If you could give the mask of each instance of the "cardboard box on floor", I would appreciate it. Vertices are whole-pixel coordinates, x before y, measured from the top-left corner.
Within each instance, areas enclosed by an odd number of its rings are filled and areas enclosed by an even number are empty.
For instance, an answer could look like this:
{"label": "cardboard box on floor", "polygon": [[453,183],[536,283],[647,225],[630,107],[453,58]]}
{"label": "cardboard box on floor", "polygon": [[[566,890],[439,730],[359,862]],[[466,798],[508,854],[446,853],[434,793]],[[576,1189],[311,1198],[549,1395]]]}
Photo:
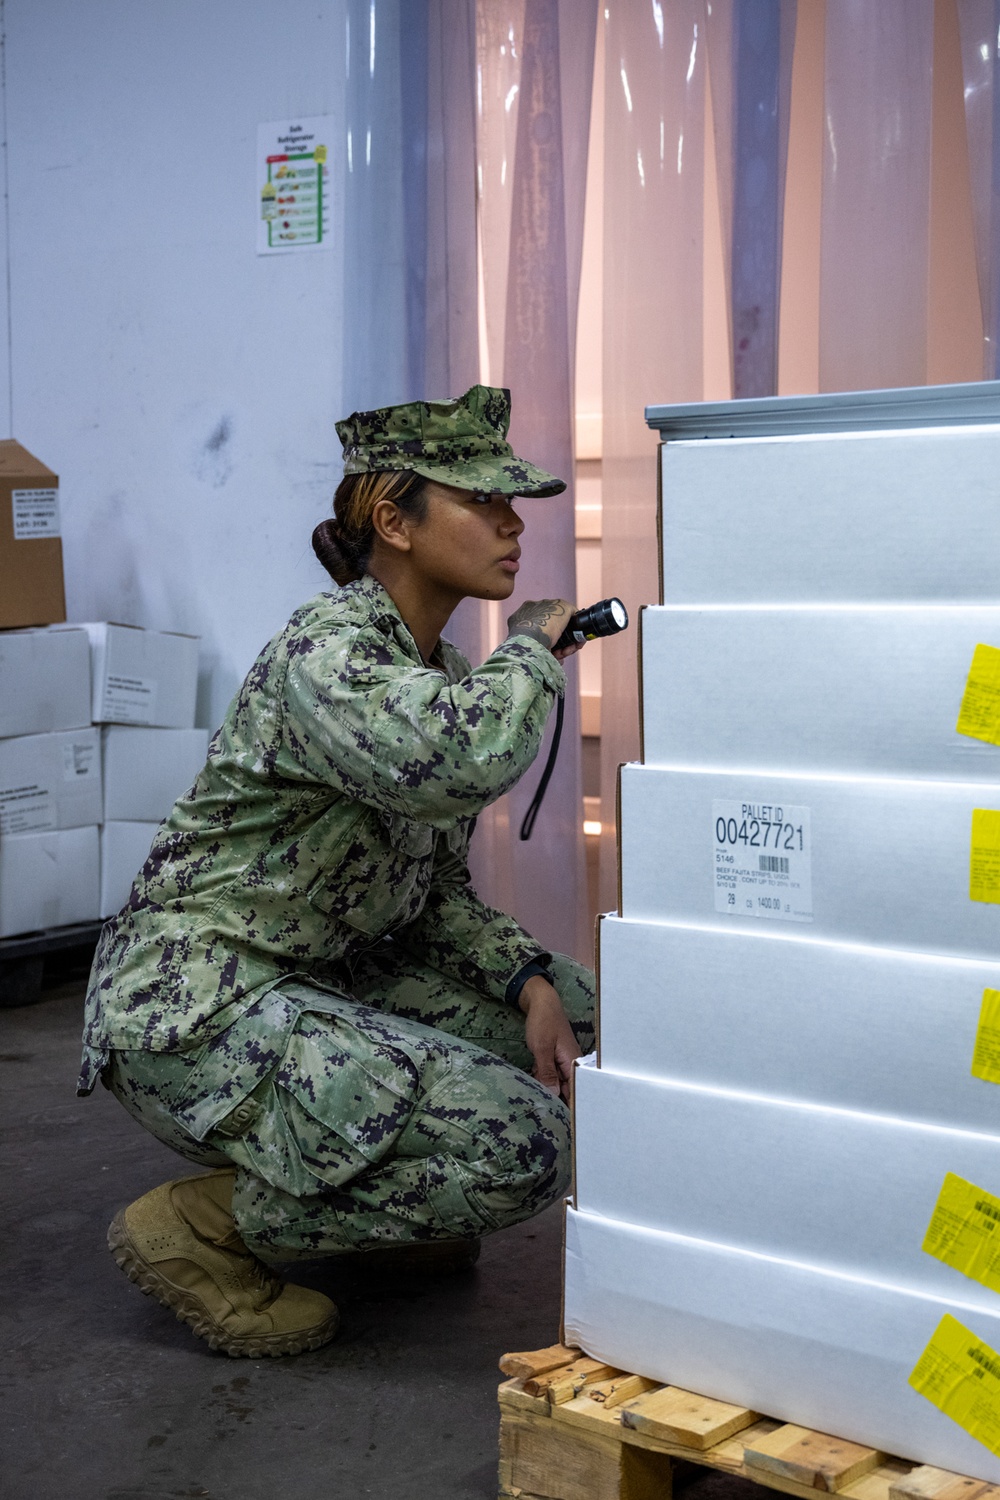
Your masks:
{"label": "cardboard box on floor", "polygon": [[100,730],[89,728],[0,740],[0,837],[10,834],[84,826],[99,823],[102,813],[102,792]]}
{"label": "cardboard box on floor", "polygon": [[927,606],[647,608],[641,614],[643,762],[649,764],[822,773],[986,781],[1000,779],[1000,747],[955,731],[974,650],[979,643],[1000,647],[1000,606]]}
{"label": "cardboard box on floor", "polygon": [[763,1256],[728,1246],[668,1235],[569,1209],[566,1224],[563,1340],[612,1365],[821,1432],[847,1436],[850,1441],[995,1483],[1000,1482],[1000,1459],[909,1385],[908,1380],[944,1315],[950,1315],[994,1350],[1000,1349],[1000,1308],[969,1307],[958,1290],[954,1301],[912,1293],[877,1280],[822,1271],[787,1257]]}
{"label": "cardboard box on floor", "polygon": [[185,634],[150,630],[111,622],[85,623],[91,646],[92,720],[96,723],[116,723],[187,729],[194,725],[198,667],[198,638]]}
{"label": "cardboard box on floor", "polygon": [[104,824],[100,831],[100,915],[105,918],[115,915],[127,901],[134,879],[144,864],[159,822],[142,822],[112,821]]}
{"label": "cardboard box on floor", "polygon": [[0,632],[0,738],[27,735],[87,726],[91,723],[90,641],[83,627],[60,627],[54,630],[39,629]]}
{"label": "cardboard box on floor", "polygon": [[40,625],[66,620],[58,483],[58,476],[13,439],[0,440],[0,629]]}
{"label": "cardboard box on floor", "polygon": [[992,900],[970,900],[970,858],[974,810],[1000,810],[1000,787],[953,782],[703,772],[628,765],[621,770],[620,801],[621,913],[626,919],[671,921],[738,930],[759,930],[762,924],[828,939],[990,959],[996,957],[1000,915],[1000,867]]}
{"label": "cardboard box on floor", "polygon": [[99,915],[99,838],[97,826],[12,835],[0,837],[0,938],[48,928],[98,919]]}
{"label": "cardboard box on floor", "polygon": [[984,991],[1000,989],[1000,959],[985,961],[813,940],[803,928],[779,933],[780,923],[760,923],[756,932],[623,920],[610,916],[599,923],[601,1068],[723,1089],[749,1091],[834,1107],[886,1114],[992,1134],[1000,1128],[997,1085],[971,1074]]}
{"label": "cardboard box on floor", "polygon": [[176,799],[190,787],[205,761],[208,741],[208,731],[200,729],[157,729],[113,725],[102,730],[104,783],[103,821],[157,823],[168,815]]}
{"label": "cardboard box on floor", "polygon": [[1000,1201],[1000,1118],[990,1135],[884,1116],[638,1078],[581,1065],[575,1077],[575,1206],[582,1212],[659,1231],[729,1245],[976,1306],[994,1308],[998,1293],[921,1249],[947,1174],[953,1174]]}

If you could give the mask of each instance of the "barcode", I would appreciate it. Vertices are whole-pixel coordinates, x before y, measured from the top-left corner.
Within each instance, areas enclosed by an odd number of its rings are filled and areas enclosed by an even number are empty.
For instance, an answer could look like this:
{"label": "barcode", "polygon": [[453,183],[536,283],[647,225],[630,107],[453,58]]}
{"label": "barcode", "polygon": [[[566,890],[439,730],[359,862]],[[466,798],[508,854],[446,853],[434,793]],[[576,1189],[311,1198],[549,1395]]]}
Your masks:
{"label": "barcode", "polygon": [[784,857],[767,855],[759,855],[759,870],[763,872],[789,874],[789,859]]}

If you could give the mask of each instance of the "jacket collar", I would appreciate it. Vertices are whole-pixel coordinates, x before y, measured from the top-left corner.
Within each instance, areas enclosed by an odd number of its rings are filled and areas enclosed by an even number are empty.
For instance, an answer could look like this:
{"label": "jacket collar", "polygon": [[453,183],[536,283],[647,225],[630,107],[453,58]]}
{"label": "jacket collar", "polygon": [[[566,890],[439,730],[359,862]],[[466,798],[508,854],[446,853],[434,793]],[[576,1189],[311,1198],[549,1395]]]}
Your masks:
{"label": "jacket collar", "polygon": [[396,605],[384,587],[371,574],[365,574],[362,578],[347,586],[367,605],[370,621],[386,635],[393,634],[398,645],[420,666],[431,666],[438,670],[445,670],[439,641],[429,662],[424,661],[410,629],[403,620]]}

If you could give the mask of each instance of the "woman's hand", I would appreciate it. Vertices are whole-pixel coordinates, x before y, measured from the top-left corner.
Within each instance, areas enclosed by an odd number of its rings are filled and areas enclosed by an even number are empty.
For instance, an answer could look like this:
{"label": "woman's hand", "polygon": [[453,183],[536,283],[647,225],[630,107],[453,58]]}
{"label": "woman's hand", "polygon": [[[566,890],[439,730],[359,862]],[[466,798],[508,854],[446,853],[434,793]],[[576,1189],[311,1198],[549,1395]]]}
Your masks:
{"label": "woman's hand", "polygon": [[526,1017],[525,1040],[534,1060],[533,1076],[553,1094],[569,1103],[571,1098],[572,1066],[574,1060],[582,1055],[556,989],[542,976],[534,975],[522,986],[518,1003]]}
{"label": "woman's hand", "polygon": [[[507,620],[509,634],[528,634],[552,651],[575,611],[575,607],[567,601],[559,599],[549,599],[538,601],[524,601]],[[570,654],[578,648],[574,646],[558,653],[559,660]]]}

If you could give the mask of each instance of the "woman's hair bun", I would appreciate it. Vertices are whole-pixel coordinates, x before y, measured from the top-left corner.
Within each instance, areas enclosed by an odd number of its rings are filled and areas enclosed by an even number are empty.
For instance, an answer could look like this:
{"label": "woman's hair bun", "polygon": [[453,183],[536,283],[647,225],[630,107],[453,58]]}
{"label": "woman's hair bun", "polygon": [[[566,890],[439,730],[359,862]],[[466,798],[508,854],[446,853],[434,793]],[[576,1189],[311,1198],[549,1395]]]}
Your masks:
{"label": "woman's hair bun", "polygon": [[318,524],[312,534],[312,545],[315,554],[322,565],[338,585],[344,585],[361,577],[362,573],[350,561],[341,528],[335,519],[329,517]]}

